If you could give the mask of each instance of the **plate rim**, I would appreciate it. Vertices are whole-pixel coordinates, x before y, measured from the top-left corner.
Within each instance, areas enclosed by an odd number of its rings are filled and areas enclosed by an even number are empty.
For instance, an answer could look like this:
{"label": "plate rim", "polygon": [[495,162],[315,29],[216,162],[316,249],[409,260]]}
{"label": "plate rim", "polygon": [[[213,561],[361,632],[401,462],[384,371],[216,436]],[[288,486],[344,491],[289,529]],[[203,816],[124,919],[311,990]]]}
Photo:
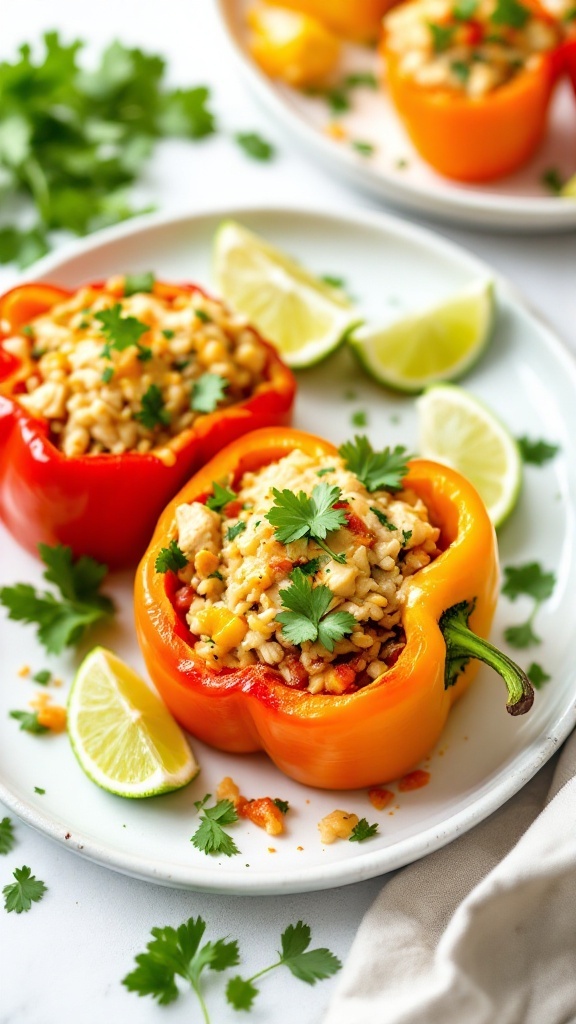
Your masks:
{"label": "plate rim", "polygon": [[[321,890],[365,880],[399,868],[439,849],[483,820],[505,803],[544,765],[576,725],[576,701],[564,702],[551,725],[546,726],[540,738],[521,750],[507,768],[506,776],[473,802],[414,836],[407,837],[390,848],[366,851],[353,859],[315,867],[284,870],[273,876],[242,875],[238,873],[219,874],[216,859],[207,871],[192,864],[181,870],[177,864],[168,871],[166,862],[153,857],[125,853],[83,832],[66,832],[56,819],[21,797],[0,779],[0,800],[24,822],[71,851],[101,865],[140,879],[183,889],[230,895],[277,895]],[[430,254],[441,252],[480,273],[491,275],[496,286],[523,315],[536,324],[545,344],[566,365],[576,384],[576,358],[568,346],[543,318],[533,312],[518,290],[507,282],[506,278],[466,248],[427,228],[412,224],[388,213],[349,209],[335,211],[326,206],[315,207],[298,204],[241,204],[231,207],[225,203],[176,213],[146,215],[70,243],[43,258],[21,276],[20,281],[46,278],[61,265],[130,237],[204,220],[248,217],[317,219],[404,238],[426,249]]]}
{"label": "plate rim", "polygon": [[350,153],[322,134],[301,117],[284,101],[268,78],[250,57],[237,37],[233,21],[232,8],[239,0],[216,0],[216,9],[221,27],[237,64],[262,103],[277,118],[284,123],[297,143],[310,153],[317,156],[323,167],[333,169],[337,167],[343,179],[379,198],[390,202],[407,212],[422,213],[441,222],[470,226],[484,230],[496,229],[505,232],[524,233],[536,230],[545,233],[565,233],[576,230],[576,203],[564,205],[557,197],[519,197],[478,192],[455,193],[449,196],[430,194],[423,188],[384,171],[376,171],[368,165],[363,165]]}

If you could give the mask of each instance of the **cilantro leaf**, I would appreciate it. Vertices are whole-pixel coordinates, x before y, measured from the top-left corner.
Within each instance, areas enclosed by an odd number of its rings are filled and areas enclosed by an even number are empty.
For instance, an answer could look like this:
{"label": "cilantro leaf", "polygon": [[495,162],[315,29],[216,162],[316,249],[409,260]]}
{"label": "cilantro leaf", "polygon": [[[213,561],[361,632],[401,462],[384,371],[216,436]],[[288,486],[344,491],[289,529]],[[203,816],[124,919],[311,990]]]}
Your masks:
{"label": "cilantro leaf", "polygon": [[518,438],[518,444],[523,461],[526,463],[540,466],[553,458],[559,450],[559,445],[549,443],[544,440],[532,440],[525,436]]}
{"label": "cilantro leaf", "polygon": [[200,985],[201,975],[205,968],[219,972],[239,963],[238,942],[221,939],[200,945],[206,929],[206,922],[200,917],[189,919],[177,929],[169,927],[151,929],[152,940],[147,943],[146,951],[135,957],[137,967],[122,979],[122,983],[127,989],[141,996],[151,995],[161,1005],[167,1005],[176,1000],[180,994],[175,978],[180,977],[189,983],[204,1011],[205,1007]]}
{"label": "cilantro leaf", "polygon": [[229,381],[225,378],[219,375],[207,372],[194,381],[191,400],[191,407],[194,411],[207,414],[213,412],[217,406],[225,397],[225,392],[229,386]]}
{"label": "cilantro leaf", "polygon": [[295,977],[311,985],[336,973],[341,967],[341,962],[327,948],[320,948],[313,950],[307,950],[311,940],[310,928],[300,920],[295,926],[289,925],[281,936],[281,963],[287,967]]}
{"label": "cilantro leaf", "polygon": [[321,564],[321,558],[314,558],[299,566],[300,571],[304,573],[304,575],[309,576],[313,576],[319,571]]}
{"label": "cilantro leaf", "polygon": [[41,724],[38,719],[38,711],[13,710],[8,713],[10,717],[20,722],[20,730],[29,732],[35,734],[42,734],[48,731],[47,727]]}
{"label": "cilantro leaf", "polygon": [[52,678],[52,672],[46,668],[35,673],[32,677],[32,681],[44,686],[48,685]]}
{"label": "cilantro leaf", "polygon": [[353,413],[351,417],[351,422],[353,426],[359,427],[363,427],[367,426],[368,422],[368,418],[367,413],[363,410],[358,410]]}
{"label": "cilantro leaf", "polygon": [[550,681],[551,677],[539,663],[533,662],[527,670],[527,675],[535,689],[541,689],[546,682]]}
{"label": "cilantro leaf", "polygon": [[541,640],[535,633],[532,627],[532,620],[528,619],[525,623],[508,627],[504,632],[504,636],[507,642],[512,646],[521,649],[540,644]]}
{"label": "cilantro leaf", "polygon": [[328,651],[333,652],[335,643],[354,629],[356,622],[354,616],[346,612],[335,612],[325,615],[334,596],[328,587],[321,585],[314,587],[312,581],[298,568],[291,573],[291,586],[280,589],[280,596],[283,606],[289,610],[278,614],[275,619],[282,624],[284,637],[292,644],[299,646],[306,642],[319,640]]}
{"label": "cilantro leaf", "polygon": [[7,608],[10,619],[36,625],[38,638],[50,653],[59,653],[67,646],[72,646],[79,641],[88,627],[113,613],[114,607],[110,599],[98,592],[107,568],[88,556],[82,556],[74,562],[71,549],[60,545],[53,547],[41,544],[39,548],[41,558],[48,567],[43,577],[49,582],[54,583],[60,592],[60,598],[48,591],[37,592],[30,584],[17,584],[0,588],[0,603]]}
{"label": "cilantro leaf", "polygon": [[147,429],[152,430],[161,426],[168,426],[170,422],[170,415],[165,407],[164,400],[161,389],[155,384],[151,384],[143,395],[141,402],[141,409],[133,416]]}
{"label": "cilantro leaf", "polygon": [[242,533],[246,530],[246,522],[240,520],[234,525],[227,529],[226,536],[226,540],[230,542],[234,540]]}
{"label": "cilantro leaf", "polygon": [[210,90],[203,86],[185,89],[176,89],[168,93],[162,98],[159,125],[161,134],[197,140],[204,139],[216,132],[216,120],[208,105],[210,98]]}
{"label": "cilantro leaf", "polygon": [[25,866],[14,870],[13,875],[15,882],[5,886],[2,891],[4,898],[4,906],[6,911],[19,913],[29,911],[33,902],[39,902],[47,890],[46,884],[31,874],[31,868]]}
{"label": "cilantro leaf", "polygon": [[514,602],[520,595],[532,596],[537,602],[542,602],[551,596],[556,582],[555,574],[551,572],[545,572],[538,563],[533,562],[518,566],[508,566],[504,567],[505,582],[501,592]]}
{"label": "cilantro leaf", "polygon": [[11,852],[12,849],[15,844],[15,840],[13,828],[13,824],[10,818],[6,817],[0,820],[0,855],[5,855]]}
{"label": "cilantro leaf", "polygon": [[375,147],[372,143],[362,140],[352,140],[351,145],[360,155],[368,157],[373,155],[375,151]]}
{"label": "cilantro leaf", "polygon": [[122,306],[119,302],[110,308],[95,313],[94,319],[98,321],[102,333],[107,339],[103,354],[109,356],[112,349],[121,352],[132,346],[143,348],[140,344],[140,338],[149,331],[150,327],[132,316],[122,316]]}
{"label": "cilantro leaf", "polygon": [[432,43],[433,51],[438,54],[446,51],[453,44],[454,36],[456,30],[455,26],[449,25],[440,25],[429,21],[428,26],[432,39]]}
{"label": "cilantro leaf", "polygon": [[280,491],[276,488],[271,488],[275,503],[265,517],[275,529],[275,537],[280,543],[287,544],[307,536],[316,541],[334,560],[343,563],[346,556],[334,554],[323,542],[329,533],[338,529],[348,523],[343,509],[334,507],[341,499],[341,488],[322,483],[315,486],[310,497],[301,491],[297,494],[287,489]]}
{"label": "cilantro leaf", "polygon": [[172,539],[167,547],[163,547],[158,554],[155,563],[155,571],[161,573],[165,573],[169,571],[176,573],[188,565],[188,560],[186,556],[179,546],[176,540]]}
{"label": "cilantro leaf", "polygon": [[251,980],[245,980],[240,976],[236,976],[229,981],[226,990],[226,996],[227,1002],[237,1010],[250,1010],[253,1005],[255,997],[259,994],[259,990],[254,986]]}
{"label": "cilantro leaf", "polygon": [[239,146],[243,149],[246,154],[256,160],[264,162],[272,160],[275,155],[275,149],[273,145],[265,140],[258,133],[236,133],[234,137]]}
{"label": "cilantro leaf", "polygon": [[212,483],[213,493],[206,501],[206,506],[214,511],[220,512],[224,509],[226,505],[235,500],[237,496],[235,492],[222,486],[215,481]]}
{"label": "cilantro leaf", "polygon": [[376,516],[381,524],[388,530],[392,532],[393,531],[397,530],[397,528],[381,510],[375,507],[371,506],[370,509]]}
{"label": "cilantro leaf", "polygon": [[370,825],[366,818],[361,818],[355,826],[349,838],[349,842],[362,842],[374,836],[378,831],[378,824],[376,823]]}
{"label": "cilantro leaf", "polygon": [[275,798],[273,802],[284,815],[288,813],[289,809],[289,802],[283,800],[279,798]]}
{"label": "cilantro leaf", "polygon": [[479,0],[456,0],[453,7],[452,12],[454,17],[459,20],[466,21],[474,17],[478,7]]}
{"label": "cilantro leaf", "polygon": [[403,446],[397,446],[393,449],[387,448],[380,452],[375,452],[366,436],[362,435],[356,435],[353,442],[347,442],[340,447],[339,452],[347,468],[357,476],[370,493],[380,489],[394,491],[401,488],[403,479],[407,472],[407,462],[411,457]]}
{"label": "cilantro leaf", "polygon": [[220,853],[226,856],[231,856],[240,852],[233,839],[224,830],[224,826],[231,824],[238,820],[238,815],[233,803],[226,799],[218,801],[213,807],[207,807],[206,802],[211,797],[209,793],[203,800],[196,802],[196,807],[201,813],[201,823],[191,839],[194,846],[206,854]]}
{"label": "cilantro leaf", "polygon": [[496,5],[490,17],[493,24],[506,26],[517,29],[522,29],[530,19],[531,15],[530,10],[517,0],[497,0]]}
{"label": "cilantro leaf", "polygon": [[345,76],[344,83],[345,87],[349,89],[360,87],[370,88],[375,90],[379,88],[377,76],[372,71],[356,71]]}
{"label": "cilantro leaf", "polygon": [[132,274],[126,274],[124,282],[124,295],[127,297],[140,293],[150,293],[154,290],[155,278],[154,273],[150,271]]}
{"label": "cilantro leaf", "polygon": [[404,547],[407,545],[412,536],[412,531],[410,530],[402,530],[403,546]]}

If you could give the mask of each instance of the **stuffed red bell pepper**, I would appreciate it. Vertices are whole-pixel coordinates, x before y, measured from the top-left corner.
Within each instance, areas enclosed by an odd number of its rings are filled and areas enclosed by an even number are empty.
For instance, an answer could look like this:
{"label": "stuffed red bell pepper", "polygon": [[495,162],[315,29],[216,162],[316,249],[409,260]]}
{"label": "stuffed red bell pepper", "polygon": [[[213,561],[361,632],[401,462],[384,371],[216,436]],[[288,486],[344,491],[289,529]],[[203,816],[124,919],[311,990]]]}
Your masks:
{"label": "stuffed red bell pepper", "polygon": [[143,552],[161,509],[191,473],[232,440],[254,428],[289,421],[295,393],[295,379],[273,350],[248,324],[194,285],[164,285],[148,274],[118,277],[73,291],[38,283],[20,286],[0,298],[0,515],[16,540],[33,552],[39,544],[60,542],[115,567],[133,564]]}

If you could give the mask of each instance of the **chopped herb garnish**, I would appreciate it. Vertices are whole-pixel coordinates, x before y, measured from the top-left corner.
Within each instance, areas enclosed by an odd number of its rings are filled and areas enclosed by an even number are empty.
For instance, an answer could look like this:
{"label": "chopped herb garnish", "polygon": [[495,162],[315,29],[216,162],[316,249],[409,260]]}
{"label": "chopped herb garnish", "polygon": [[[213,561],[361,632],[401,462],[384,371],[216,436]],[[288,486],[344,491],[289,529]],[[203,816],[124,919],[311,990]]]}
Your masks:
{"label": "chopped herb garnish", "polygon": [[116,303],[113,307],[97,312],[94,318],[99,322],[101,331],[107,340],[102,354],[109,358],[113,349],[120,352],[132,346],[142,349],[140,338],[150,330],[148,325],[131,316],[122,316],[122,307],[120,303]]}
{"label": "chopped herb garnish", "polygon": [[45,686],[49,684],[52,678],[52,673],[49,669],[44,669],[37,672],[32,676],[32,680],[40,685]]}
{"label": "chopped herb garnish", "polygon": [[274,798],[273,802],[284,815],[288,813],[289,809],[289,802],[278,798]]}
{"label": "chopped herb garnish", "polygon": [[551,679],[551,677],[543,668],[539,663],[533,662],[527,670],[527,675],[535,689],[541,689],[543,685]]}
{"label": "chopped herb garnish", "polygon": [[236,500],[237,494],[233,491],[221,486],[218,482],[213,482],[213,494],[207,499],[206,503],[207,507],[214,511],[220,512],[232,501]]}
{"label": "chopped herb garnish", "polygon": [[562,176],[557,168],[549,168],[542,173],[541,177],[541,181],[543,185],[555,194],[560,194],[562,190],[564,183]]}
{"label": "chopped herb garnish", "polygon": [[375,152],[375,148],[374,144],[361,140],[352,140],[351,144],[353,149],[354,149],[361,155],[367,157],[372,156]]}
{"label": "chopped herb garnish", "polygon": [[359,71],[348,74],[344,80],[344,87],[349,88],[364,87],[376,90],[378,87],[378,80],[375,74],[371,71]]}
{"label": "chopped herb garnish", "polygon": [[384,513],[379,509],[375,507],[371,506],[370,509],[376,516],[381,524],[389,531],[393,531],[397,530],[397,528]]}
{"label": "chopped herb garnish", "polygon": [[134,418],[138,420],[144,427],[150,430],[163,426],[168,426],[170,422],[170,415],[165,407],[164,400],[161,389],[155,384],[151,384],[142,397],[140,411],[134,414]]}
{"label": "chopped herb garnish", "polygon": [[429,21],[428,26],[432,39],[432,45],[434,53],[441,53],[446,51],[453,43],[456,27],[452,25],[441,25]]}
{"label": "chopped herb garnish", "polygon": [[34,787],[34,792],[40,795],[45,795],[46,791],[45,789],[37,786]]}
{"label": "chopped herb garnish", "polygon": [[111,366],[107,366],[104,370],[101,378],[104,383],[108,384],[112,379],[114,375],[114,368]]}
{"label": "chopped herb garnish", "polygon": [[13,828],[13,824],[10,818],[6,817],[0,820],[0,855],[6,855],[11,852],[15,844],[15,838]]}
{"label": "chopped herb garnish", "polygon": [[33,902],[39,902],[47,890],[46,885],[31,874],[31,868],[25,866],[14,870],[13,875],[15,882],[5,886],[2,891],[4,898],[4,906],[6,911],[19,913],[29,911]]}
{"label": "chopped herb garnish", "polygon": [[213,573],[209,574],[208,579],[213,579],[211,578],[217,579],[222,582],[224,582],[224,578],[222,574],[217,570],[216,569]]}
{"label": "chopped herb garnish", "polygon": [[331,287],[335,289],[341,290],[345,290],[346,286],[345,279],[339,276],[334,275],[330,274],[324,274],[326,275],[321,275],[319,279],[324,283]]}
{"label": "chopped herb garnish", "polygon": [[354,616],[347,612],[337,612],[327,613],[334,596],[331,590],[323,585],[314,587],[310,578],[297,568],[290,574],[291,586],[282,588],[279,592],[283,607],[289,610],[277,614],[276,618],[283,626],[283,634],[287,641],[298,646],[308,641],[319,641],[329,652],[333,651],[335,643],[352,632],[356,624]]}
{"label": "chopped herb garnish", "polygon": [[533,630],[533,621],[541,603],[551,596],[556,582],[555,574],[551,572],[545,572],[538,563],[529,563],[516,567],[508,566],[504,568],[505,582],[501,592],[514,602],[519,596],[527,596],[533,598],[534,602],[531,614],[524,623],[508,627],[505,631],[504,636],[508,643],[518,648],[523,648],[541,643],[540,639]]}
{"label": "chopped herb garnish", "polygon": [[204,310],[199,308],[195,308],[194,313],[195,317],[204,323],[211,323],[212,320],[209,314]]}
{"label": "chopped herb garnish", "polygon": [[412,531],[410,530],[402,530],[403,546],[405,547],[408,543],[412,536]]}
{"label": "chopped herb garnish", "polygon": [[462,84],[466,84],[470,76],[470,66],[466,62],[459,60],[455,60],[450,63],[451,71],[456,79]]}
{"label": "chopped herb garnish", "polygon": [[351,414],[351,423],[353,426],[361,428],[367,426],[368,422],[368,417],[366,412],[362,410],[358,410]]}
{"label": "chopped herb garnish", "polygon": [[161,331],[161,332],[165,339],[169,340],[173,339],[175,335],[175,331],[171,329],[166,328]]}
{"label": "chopped herb garnish", "polygon": [[191,400],[191,407],[194,411],[207,414],[213,412],[217,406],[225,397],[225,392],[229,386],[229,381],[225,378],[219,375],[207,372],[194,381]]}
{"label": "chopped herb garnish", "polygon": [[149,293],[153,292],[155,281],[155,276],[153,272],[152,271],[125,275],[124,294],[127,297],[140,293]]}
{"label": "chopped herb garnish", "polygon": [[526,463],[540,466],[555,457],[559,450],[559,445],[550,443],[543,440],[532,440],[525,436],[518,438],[518,444],[523,461]]}
{"label": "chopped herb garnish", "polygon": [[280,491],[273,487],[274,504],[265,517],[275,529],[275,537],[281,544],[288,544],[305,537],[312,539],[336,561],[344,564],[345,556],[334,553],[325,543],[327,533],[337,530],[346,525],[347,519],[343,509],[333,507],[341,500],[341,489],[323,483],[315,486],[310,497],[301,491],[297,494],[287,489]]}
{"label": "chopped herb garnish", "polygon": [[355,826],[349,838],[349,842],[362,842],[374,836],[378,831],[378,824],[376,823],[370,825],[366,818],[361,818]]}
{"label": "chopped herb garnish", "polygon": [[330,467],[326,467],[317,471],[316,474],[318,477],[322,477],[330,473],[335,471],[335,467],[331,466]]}
{"label": "chopped herb garnish", "polygon": [[38,360],[46,353],[47,349],[39,347],[34,347],[31,352],[31,358],[36,361]]}
{"label": "chopped herb garnish", "polygon": [[333,115],[345,113],[350,110],[350,102],[346,90],[341,88],[336,88],[329,90],[326,94],[326,100]]}
{"label": "chopped herb garnish", "polygon": [[220,853],[229,857],[240,852],[233,839],[224,830],[224,826],[232,824],[238,820],[238,815],[233,803],[226,799],[218,801],[212,808],[206,806],[212,794],[206,794],[202,800],[195,802],[195,806],[200,813],[200,825],[190,840],[196,848],[207,854]]}
{"label": "chopped herb garnish", "polygon": [[501,25],[517,29],[522,29],[530,19],[531,15],[530,10],[517,0],[496,0],[495,8],[491,15],[491,20],[494,24]]}
{"label": "chopped herb garnish", "polygon": [[47,727],[40,723],[38,717],[38,711],[11,710],[8,715],[15,720],[19,721],[21,730],[35,734],[42,734],[48,731]]}
{"label": "chopped herb garnish", "polygon": [[249,156],[253,159],[264,162],[272,160],[275,155],[275,147],[260,135],[253,132],[251,133],[236,133],[234,137],[239,146]]}
{"label": "chopped herb garnish", "polygon": [[228,529],[226,533],[226,540],[230,542],[234,540],[242,533],[246,530],[246,522],[240,520],[233,526]]}
{"label": "chopped herb garnish", "polygon": [[404,158],[400,158],[396,160],[394,165],[396,169],[400,170],[404,170],[409,166],[409,162]]}
{"label": "chopped herb garnish", "polygon": [[313,576],[319,571],[321,564],[321,558],[315,558],[308,561],[304,564],[298,567],[306,576]]}
{"label": "chopped herb garnish", "polygon": [[457,20],[466,21],[474,17],[478,8],[479,0],[456,0],[452,9],[452,14]]}
{"label": "chopped herb garnish", "polygon": [[352,442],[347,442],[339,448],[339,453],[343,459],[347,468],[357,476],[370,493],[380,489],[395,491],[401,488],[403,479],[407,472],[407,462],[411,456],[403,446],[397,446],[393,449],[387,447],[381,452],[374,451],[367,437],[358,434]]}
{"label": "chopped herb garnish", "polygon": [[188,565],[188,559],[174,538],[167,547],[163,547],[158,554],[155,561],[155,571],[163,574],[169,571],[176,573]]}
{"label": "chopped herb garnish", "polygon": [[38,591],[29,584],[18,584],[0,588],[0,603],[8,609],[9,619],[36,624],[38,639],[50,653],[59,653],[67,646],[73,646],[79,641],[88,627],[113,613],[114,608],[110,599],[98,592],[108,568],[88,556],[82,556],[74,562],[71,549],[62,545],[51,547],[42,543],[39,547],[40,556],[47,567],[43,579],[59,588],[60,597],[49,591]]}
{"label": "chopped herb garnish", "polygon": [[20,328],[20,334],[21,334],[29,338],[34,338],[35,334],[33,327],[29,325],[26,325]]}

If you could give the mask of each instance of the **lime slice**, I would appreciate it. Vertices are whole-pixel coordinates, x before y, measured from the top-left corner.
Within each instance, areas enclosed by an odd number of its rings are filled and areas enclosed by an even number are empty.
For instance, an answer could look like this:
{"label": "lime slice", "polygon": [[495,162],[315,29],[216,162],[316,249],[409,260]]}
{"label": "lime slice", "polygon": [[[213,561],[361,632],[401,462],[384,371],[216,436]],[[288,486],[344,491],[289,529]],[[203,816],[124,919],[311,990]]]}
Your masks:
{"label": "lime slice", "polygon": [[275,346],[286,363],[293,368],[309,367],[323,360],[343,342],[348,332],[361,321],[342,292],[315,278],[296,262],[236,222],[228,221],[222,224],[216,233],[214,253],[214,274],[217,287],[223,298],[235,309],[246,316],[254,327]]}
{"label": "lime slice", "polygon": [[421,391],[432,383],[457,379],[468,371],[484,351],[490,337],[494,316],[493,284],[490,280],[480,278],[446,301],[421,313],[405,317],[381,329],[360,328],[349,338],[349,342],[360,361],[369,374],[381,383],[395,390],[412,393]]}
{"label": "lime slice", "polygon": [[124,797],[137,798],[157,795],[185,786],[198,773],[199,767],[183,734],[160,699],[131,668],[109,650],[97,646],[84,659],[77,672],[70,693],[68,707],[68,729],[73,748],[82,768],[92,780],[107,791]]}
{"label": "lime slice", "polygon": [[499,526],[508,516],[516,505],[522,480],[522,462],[516,441],[490,410],[465,390],[453,385],[437,385],[427,390],[417,403],[420,423],[420,454],[456,469],[473,483],[483,500],[494,525]]}
{"label": "lime slice", "polygon": [[576,175],[574,175],[565,183],[561,190],[560,195],[565,197],[576,198]]}

